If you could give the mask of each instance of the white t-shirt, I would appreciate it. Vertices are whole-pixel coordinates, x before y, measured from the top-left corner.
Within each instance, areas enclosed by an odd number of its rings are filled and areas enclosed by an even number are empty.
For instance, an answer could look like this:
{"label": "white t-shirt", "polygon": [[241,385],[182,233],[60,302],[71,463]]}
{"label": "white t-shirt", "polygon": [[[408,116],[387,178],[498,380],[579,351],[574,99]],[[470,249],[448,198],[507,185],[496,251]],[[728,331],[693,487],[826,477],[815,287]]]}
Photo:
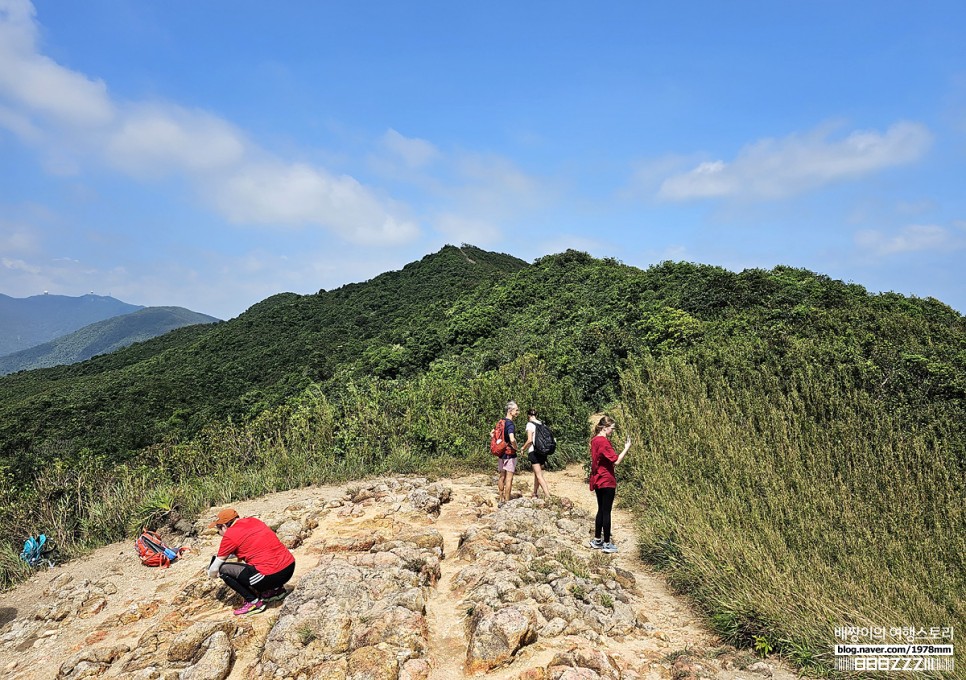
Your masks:
{"label": "white t-shirt", "polygon": [[[536,424],[542,422],[538,420],[528,421],[526,426],[526,430],[528,438],[531,442],[535,442]],[[527,453],[533,452],[534,448],[534,444],[531,444],[530,448],[527,451]]]}

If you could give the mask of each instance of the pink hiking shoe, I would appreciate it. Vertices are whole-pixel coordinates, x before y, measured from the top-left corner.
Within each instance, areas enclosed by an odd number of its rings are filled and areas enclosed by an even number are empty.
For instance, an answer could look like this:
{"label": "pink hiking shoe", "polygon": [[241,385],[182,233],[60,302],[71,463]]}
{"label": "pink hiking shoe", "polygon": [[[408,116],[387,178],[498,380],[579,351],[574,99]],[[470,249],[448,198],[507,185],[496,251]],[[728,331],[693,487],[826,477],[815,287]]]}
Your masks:
{"label": "pink hiking shoe", "polygon": [[245,602],[240,608],[233,610],[234,615],[240,616],[259,613],[265,610],[266,606],[265,602],[261,599],[249,602]]}

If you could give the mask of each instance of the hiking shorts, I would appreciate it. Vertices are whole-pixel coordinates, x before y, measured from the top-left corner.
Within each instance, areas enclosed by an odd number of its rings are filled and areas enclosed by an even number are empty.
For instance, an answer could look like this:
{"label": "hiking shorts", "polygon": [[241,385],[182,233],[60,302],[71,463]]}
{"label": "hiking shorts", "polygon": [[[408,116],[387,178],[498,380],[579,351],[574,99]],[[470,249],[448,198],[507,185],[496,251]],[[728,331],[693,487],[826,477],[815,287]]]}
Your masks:
{"label": "hiking shorts", "polygon": [[505,457],[501,456],[498,461],[498,472],[505,472],[514,473],[516,468],[516,456],[510,457]]}
{"label": "hiking shorts", "polygon": [[539,453],[534,449],[528,453],[528,460],[531,465],[535,464],[539,464],[541,467],[545,467],[547,462],[547,455]]}

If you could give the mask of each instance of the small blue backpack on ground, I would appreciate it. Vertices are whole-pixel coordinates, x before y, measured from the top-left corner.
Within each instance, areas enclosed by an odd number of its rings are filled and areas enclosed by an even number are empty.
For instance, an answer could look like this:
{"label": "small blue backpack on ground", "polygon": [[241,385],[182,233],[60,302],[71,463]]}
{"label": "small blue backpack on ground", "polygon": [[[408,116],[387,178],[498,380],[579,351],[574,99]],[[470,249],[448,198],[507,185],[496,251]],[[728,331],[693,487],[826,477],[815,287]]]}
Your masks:
{"label": "small blue backpack on ground", "polygon": [[32,568],[37,568],[45,565],[49,567],[53,567],[55,563],[53,559],[53,554],[54,550],[52,545],[44,534],[39,534],[36,538],[32,535],[26,539],[20,558]]}

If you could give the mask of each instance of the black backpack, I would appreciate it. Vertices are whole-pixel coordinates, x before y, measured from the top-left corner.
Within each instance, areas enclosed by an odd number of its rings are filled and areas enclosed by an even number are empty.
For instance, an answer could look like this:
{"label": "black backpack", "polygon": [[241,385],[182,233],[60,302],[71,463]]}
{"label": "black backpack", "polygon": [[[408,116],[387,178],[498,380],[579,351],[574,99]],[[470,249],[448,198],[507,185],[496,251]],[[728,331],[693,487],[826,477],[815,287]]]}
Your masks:
{"label": "black backpack", "polygon": [[553,454],[556,448],[556,442],[549,427],[542,423],[535,423],[534,451],[542,455],[548,455]]}

